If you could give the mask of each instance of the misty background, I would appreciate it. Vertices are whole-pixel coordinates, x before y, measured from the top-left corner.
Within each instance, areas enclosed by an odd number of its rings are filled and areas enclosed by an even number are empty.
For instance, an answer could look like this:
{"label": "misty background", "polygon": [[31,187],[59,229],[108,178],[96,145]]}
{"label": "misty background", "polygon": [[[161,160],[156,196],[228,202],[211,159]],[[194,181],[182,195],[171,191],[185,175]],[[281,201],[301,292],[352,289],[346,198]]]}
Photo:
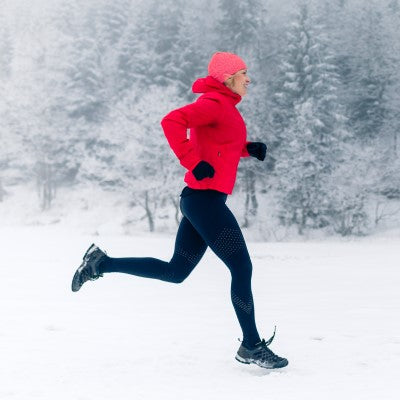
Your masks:
{"label": "misty background", "polygon": [[40,1],[0,1],[0,223],[37,225],[69,223],[95,233],[115,231],[127,233],[137,230],[174,232],[180,219],[179,198],[184,173],[163,135],[160,122],[165,113],[195,100],[190,87],[195,78],[206,76],[208,60],[215,51],[234,51],[246,60],[252,81],[248,94],[239,105],[248,128],[248,140],[267,142],[269,154],[263,164],[253,159],[243,159],[239,167],[237,183],[230,204],[242,227],[256,239],[277,240],[295,237],[370,235],[379,232],[400,232],[400,2],[396,0],[312,0],[308,1],[256,0],[241,1],[179,0],[70,0]]}

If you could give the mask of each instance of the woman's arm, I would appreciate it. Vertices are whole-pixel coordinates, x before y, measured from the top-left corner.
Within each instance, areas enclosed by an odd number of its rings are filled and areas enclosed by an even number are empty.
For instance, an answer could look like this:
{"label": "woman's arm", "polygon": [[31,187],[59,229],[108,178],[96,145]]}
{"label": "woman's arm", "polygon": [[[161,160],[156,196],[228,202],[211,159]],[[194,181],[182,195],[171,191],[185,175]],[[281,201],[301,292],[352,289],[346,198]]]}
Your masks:
{"label": "woman's arm", "polygon": [[170,146],[180,161],[181,165],[191,171],[201,160],[196,149],[193,144],[187,136],[187,130],[194,127],[216,123],[221,113],[221,104],[214,98],[204,95],[193,103],[172,111],[163,118],[161,122],[162,128]]}

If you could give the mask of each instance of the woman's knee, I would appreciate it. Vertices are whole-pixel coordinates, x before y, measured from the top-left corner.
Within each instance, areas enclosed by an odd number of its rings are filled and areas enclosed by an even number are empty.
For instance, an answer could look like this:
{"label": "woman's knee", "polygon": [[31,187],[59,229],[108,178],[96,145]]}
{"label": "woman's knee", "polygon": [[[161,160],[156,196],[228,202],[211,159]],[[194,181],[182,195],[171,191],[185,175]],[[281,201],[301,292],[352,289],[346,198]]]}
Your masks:
{"label": "woman's knee", "polygon": [[179,273],[181,274],[174,274],[171,276],[170,277],[169,282],[173,283],[178,284],[182,283],[189,275],[190,274],[183,274]]}
{"label": "woman's knee", "polygon": [[163,279],[172,283],[179,284],[183,282],[190,274],[194,268],[194,265],[189,263],[181,263],[183,262],[177,263],[173,258],[169,263],[167,267],[167,269],[165,273],[165,279]]}

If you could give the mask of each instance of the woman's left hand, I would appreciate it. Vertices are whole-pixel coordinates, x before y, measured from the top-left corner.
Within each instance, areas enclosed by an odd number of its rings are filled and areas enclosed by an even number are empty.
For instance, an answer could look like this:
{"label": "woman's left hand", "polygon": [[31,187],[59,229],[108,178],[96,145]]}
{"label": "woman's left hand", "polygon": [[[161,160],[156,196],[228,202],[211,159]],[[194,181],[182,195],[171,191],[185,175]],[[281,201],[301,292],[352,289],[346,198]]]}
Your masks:
{"label": "woman's left hand", "polygon": [[247,150],[250,155],[251,156],[256,158],[261,161],[265,160],[267,147],[265,143],[259,142],[251,142],[247,144]]}

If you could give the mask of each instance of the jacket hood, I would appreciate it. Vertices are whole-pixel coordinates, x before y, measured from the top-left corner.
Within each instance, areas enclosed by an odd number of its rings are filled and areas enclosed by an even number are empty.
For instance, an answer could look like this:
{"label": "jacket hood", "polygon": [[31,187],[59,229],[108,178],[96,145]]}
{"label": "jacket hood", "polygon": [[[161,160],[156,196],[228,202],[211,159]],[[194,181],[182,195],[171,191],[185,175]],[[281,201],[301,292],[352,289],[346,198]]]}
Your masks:
{"label": "jacket hood", "polygon": [[206,76],[208,77],[198,79],[193,83],[192,88],[193,93],[200,93],[217,92],[225,95],[230,97],[235,105],[241,101],[242,97],[238,94],[235,93],[225,85],[214,78],[210,76]]}

